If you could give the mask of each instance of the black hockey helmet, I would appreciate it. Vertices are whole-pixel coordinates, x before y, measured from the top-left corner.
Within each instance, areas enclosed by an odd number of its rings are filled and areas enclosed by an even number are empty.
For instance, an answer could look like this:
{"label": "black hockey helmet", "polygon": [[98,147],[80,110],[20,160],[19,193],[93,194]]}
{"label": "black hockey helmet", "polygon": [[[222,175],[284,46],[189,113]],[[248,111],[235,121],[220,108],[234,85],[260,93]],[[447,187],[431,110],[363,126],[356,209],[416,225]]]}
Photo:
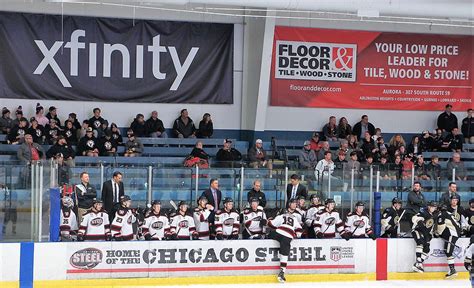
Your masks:
{"label": "black hockey helmet", "polygon": [[310,197],[310,201],[313,201],[313,199],[318,198],[319,200],[320,197],[316,194],[311,194]]}
{"label": "black hockey helmet", "polygon": [[186,201],[180,201],[178,204],[178,208],[184,205],[186,205],[187,207],[188,203],[187,205]]}
{"label": "black hockey helmet", "polygon": [[120,197],[120,202],[125,202],[131,200],[130,196],[126,195],[124,195]]}
{"label": "black hockey helmet", "polygon": [[100,199],[94,198],[92,204],[92,205],[97,204],[103,204],[103,201]]}
{"label": "black hockey helmet", "polygon": [[156,205],[161,205],[161,201],[159,200],[156,200],[152,201],[151,205],[153,206]]}
{"label": "black hockey helmet", "polygon": [[198,198],[197,203],[200,204],[198,203],[202,200],[206,200],[207,203],[208,201],[208,200],[206,196],[202,195]]}
{"label": "black hockey helmet", "polygon": [[470,206],[473,202],[474,204],[474,198],[473,198],[469,200],[469,204]]}
{"label": "black hockey helmet", "polygon": [[456,199],[459,201],[460,201],[460,197],[459,194],[456,193],[456,194],[451,195],[450,198],[451,200]]}
{"label": "black hockey helmet", "polygon": [[361,206],[365,206],[365,203],[361,201],[357,201],[355,205],[355,207]]}
{"label": "black hockey helmet", "polygon": [[229,197],[226,197],[223,202],[224,204],[229,203],[233,203],[233,199]]}
{"label": "black hockey helmet", "polygon": [[306,200],[306,197],[302,195],[301,195],[297,197],[297,200]]}
{"label": "black hockey helmet", "polygon": [[446,211],[448,209],[448,205],[447,205],[444,203],[442,203],[439,208],[441,209],[439,210]]}
{"label": "black hockey helmet", "polygon": [[334,199],[333,198],[329,198],[325,200],[325,205],[327,205],[331,203],[335,203]]}
{"label": "black hockey helmet", "polygon": [[287,207],[289,207],[291,203],[293,203],[297,204],[298,202],[298,198],[290,198],[287,203]]}
{"label": "black hockey helmet", "polygon": [[402,204],[402,202],[398,197],[394,197],[392,200],[392,205],[396,204],[399,203],[397,204]]}
{"label": "black hockey helmet", "polygon": [[438,207],[438,204],[434,201],[428,201],[427,204],[428,208],[429,206],[434,207]]}
{"label": "black hockey helmet", "polygon": [[256,202],[258,202],[259,204],[259,199],[256,197],[252,197],[249,199],[249,203]]}

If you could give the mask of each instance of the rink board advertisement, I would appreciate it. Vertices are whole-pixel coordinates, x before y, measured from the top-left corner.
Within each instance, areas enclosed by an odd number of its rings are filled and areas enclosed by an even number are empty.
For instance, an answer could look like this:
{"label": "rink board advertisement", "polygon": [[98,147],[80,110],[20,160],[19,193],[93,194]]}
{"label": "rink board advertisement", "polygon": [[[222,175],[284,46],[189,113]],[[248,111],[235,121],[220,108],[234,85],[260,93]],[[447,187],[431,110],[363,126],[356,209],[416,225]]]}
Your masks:
{"label": "rink board advertisement", "polygon": [[452,104],[454,110],[463,110],[472,107],[472,96],[473,76],[472,60],[474,56],[474,36],[377,32],[289,27],[277,26],[275,30],[271,70],[271,106],[278,106],[340,108],[358,108],[402,110],[441,110],[448,103]]}
{"label": "rink board advertisement", "polygon": [[233,24],[228,24],[105,18],[0,12],[0,98],[45,99],[54,100],[96,101],[168,103],[233,104]]}

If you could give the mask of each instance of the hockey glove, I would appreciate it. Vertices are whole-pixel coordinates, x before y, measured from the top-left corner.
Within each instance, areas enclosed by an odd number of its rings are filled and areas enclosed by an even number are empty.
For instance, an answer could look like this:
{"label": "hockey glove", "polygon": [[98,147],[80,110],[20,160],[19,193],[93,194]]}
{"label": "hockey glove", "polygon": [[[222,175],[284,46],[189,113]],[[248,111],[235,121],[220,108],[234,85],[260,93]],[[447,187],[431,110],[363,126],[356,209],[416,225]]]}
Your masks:
{"label": "hockey glove", "polygon": [[259,227],[263,227],[267,225],[267,219],[261,219],[259,225],[261,226]]}
{"label": "hockey glove", "polygon": [[147,234],[144,236],[145,240],[149,241],[153,239],[152,238],[150,234]]}
{"label": "hockey glove", "polygon": [[177,234],[171,234],[170,239],[171,240],[177,240]]}
{"label": "hockey glove", "polygon": [[318,239],[322,239],[324,235],[323,234],[322,232],[318,232],[317,231],[316,236]]}
{"label": "hockey glove", "polygon": [[120,236],[114,236],[113,239],[115,241],[123,241],[123,238]]}
{"label": "hockey glove", "polygon": [[219,240],[223,240],[224,239],[223,234],[220,233],[216,235],[216,239]]}
{"label": "hockey glove", "polygon": [[347,241],[351,240],[350,239],[350,233],[346,232],[347,233],[344,233],[340,236]]}
{"label": "hockey glove", "polygon": [[239,235],[237,234],[232,234],[230,237],[230,239],[234,240],[238,240],[239,239]]}
{"label": "hockey glove", "polygon": [[465,260],[464,264],[464,268],[465,266],[466,270],[470,272],[471,270],[471,266],[472,268],[471,264],[472,266],[471,262],[466,262]]}
{"label": "hockey glove", "polygon": [[78,234],[77,237],[77,241],[80,242],[84,241],[84,236],[82,234]]}
{"label": "hockey glove", "polygon": [[199,234],[195,233],[193,233],[192,236],[192,240],[199,240]]}
{"label": "hockey glove", "polygon": [[111,241],[112,240],[112,236],[109,234],[108,233],[105,237],[106,241]]}
{"label": "hockey glove", "polygon": [[376,240],[376,237],[375,233],[372,233],[368,234],[369,238],[373,239],[371,240]]}

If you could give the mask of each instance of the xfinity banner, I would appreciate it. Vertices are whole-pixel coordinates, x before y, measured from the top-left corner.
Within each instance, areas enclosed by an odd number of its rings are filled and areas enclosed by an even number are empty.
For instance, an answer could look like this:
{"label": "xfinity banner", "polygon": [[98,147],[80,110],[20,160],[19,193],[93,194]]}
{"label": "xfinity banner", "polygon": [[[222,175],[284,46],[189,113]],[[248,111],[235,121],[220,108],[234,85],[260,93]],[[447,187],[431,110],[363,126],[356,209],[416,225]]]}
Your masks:
{"label": "xfinity banner", "polygon": [[173,103],[200,103],[233,104],[233,24],[196,23],[117,19],[64,16],[63,21],[60,16],[12,13],[0,13],[0,98],[18,98],[68,100]]}

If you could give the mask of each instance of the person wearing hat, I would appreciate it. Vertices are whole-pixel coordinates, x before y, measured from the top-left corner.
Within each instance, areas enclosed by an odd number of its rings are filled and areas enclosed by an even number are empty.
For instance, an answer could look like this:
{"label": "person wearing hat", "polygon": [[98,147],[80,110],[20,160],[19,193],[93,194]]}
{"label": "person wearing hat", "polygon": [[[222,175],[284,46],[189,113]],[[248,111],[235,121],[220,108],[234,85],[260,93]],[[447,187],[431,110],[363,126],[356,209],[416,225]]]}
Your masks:
{"label": "person wearing hat", "polygon": [[253,183],[253,187],[247,194],[247,200],[250,204],[250,199],[255,198],[257,198],[259,201],[259,206],[263,208],[265,208],[267,202],[266,199],[265,193],[261,191],[261,183],[259,180],[255,180]]}
{"label": "person wearing hat", "polygon": [[99,156],[98,141],[96,137],[94,137],[94,132],[92,128],[93,127],[88,127],[86,131],[86,135],[80,139],[77,149],[78,156],[82,156],[97,157]]}
{"label": "person wearing hat", "polygon": [[226,197],[223,202],[224,204],[224,208],[217,211],[215,216],[216,238],[218,240],[222,240],[226,239],[230,240],[239,238],[239,232],[240,226],[239,219],[239,215],[238,211],[234,209],[233,199],[229,197]]}
{"label": "person wearing hat", "polygon": [[112,221],[115,215],[115,213],[119,208],[120,197],[125,195],[124,190],[124,185],[122,180],[124,175],[118,171],[114,171],[111,179],[108,180],[103,183],[102,188],[101,198],[104,203],[104,208],[109,214],[109,220]]}
{"label": "person wearing hat", "polygon": [[137,240],[133,230],[133,225],[137,220],[135,214],[131,208],[132,199],[127,195],[122,195],[119,200],[119,207],[116,212],[113,221],[111,225],[111,229],[112,239],[116,241],[124,241]]}
{"label": "person wearing hat", "polygon": [[128,141],[125,144],[125,151],[124,156],[127,157],[138,157],[142,154],[144,147],[140,140],[137,139],[134,134],[130,129],[127,133],[128,137]]}
{"label": "person wearing hat", "polygon": [[453,128],[458,128],[458,120],[455,114],[452,113],[452,105],[450,104],[446,104],[444,112],[439,115],[437,121],[437,127],[442,130],[444,138],[449,132],[451,132]]}
{"label": "person wearing hat", "polygon": [[375,241],[376,236],[370,225],[371,222],[368,215],[364,210],[365,203],[361,202],[362,201],[357,201],[355,205],[355,211],[348,213],[346,218],[345,229],[345,233],[341,235],[345,240],[349,240],[349,238],[370,238]]}
{"label": "person wearing hat", "polygon": [[18,126],[21,119],[21,118],[25,117],[23,115],[22,106],[19,106],[15,113],[16,118],[12,121],[12,127]]}
{"label": "person wearing hat", "polygon": [[428,201],[426,209],[419,211],[411,218],[413,224],[412,229],[412,236],[416,243],[415,256],[416,254],[416,261],[413,265],[412,268],[414,272],[423,273],[424,271],[423,262],[429,257],[430,247],[430,241],[432,240],[434,231],[435,223],[435,212],[437,208],[437,203],[433,201]]}
{"label": "person wearing hat", "polygon": [[205,113],[203,116],[202,120],[200,121],[198,130],[197,131],[197,137],[200,138],[211,138],[213,134],[213,122],[209,113]]}
{"label": "person wearing hat", "polygon": [[59,127],[60,125],[61,127],[61,122],[59,118],[58,117],[57,112],[57,108],[54,106],[50,106],[48,110],[48,113],[46,114],[46,118],[50,119],[48,120],[54,119]]}
{"label": "person wearing hat", "polygon": [[158,117],[158,112],[156,111],[152,111],[151,116],[145,123],[147,137],[158,138],[168,138],[163,122]]}
{"label": "person wearing hat", "polygon": [[302,169],[307,169],[312,170],[316,167],[317,163],[317,158],[316,154],[314,150],[311,150],[311,142],[307,140],[305,141],[304,141],[302,150],[300,152],[298,160],[299,160],[299,168]]}
{"label": "person wearing hat", "polygon": [[51,119],[49,125],[46,126],[45,129],[46,143],[50,145],[52,145],[56,142],[58,138],[61,134],[61,130],[59,126],[58,128],[58,124],[55,119]]}
{"label": "person wearing hat", "polygon": [[60,135],[56,143],[50,147],[46,153],[46,157],[48,158],[52,158],[60,152],[63,156],[65,161],[67,161],[70,167],[74,167],[74,164],[75,152],[71,145],[68,144],[65,137],[61,135]]}
{"label": "person wearing hat", "polygon": [[116,156],[117,154],[117,149],[118,145],[116,141],[112,138],[113,134],[111,130],[107,129],[106,131],[105,129],[104,135],[98,141],[99,156]]}
{"label": "person wearing hat", "polygon": [[41,103],[37,103],[36,107],[35,111],[36,110],[35,118],[38,122],[38,123],[44,127],[49,124],[49,120],[48,118],[44,116],[44,108],[39,104]]}
{"label": "person wearing hat", "polygon": [[110,224],[108,216],[105,210],[103,210],[103,204],[102,200],[94,198],[91,202],[91,209],[85,214],[83,216],[80,222],[80,225],[77,236],[77,241],[82,241],[86,240],[95,241],[110,241],[111,239]]}
{"label": "person wearing hat", "polygon": [[265,167],[269,169],[272,169],[272,164],[267,158],[266,152],[263,148],[263,142],[261,139],[257,139],[254,146],[250,147],[248,151],[248,155],[247,155],[250,161],[249,165],[250,165],[251,168],[260,168]]}
{"label": "person wearing hat", "polygon": [[20,119],[19,125],[11,128],[9,133],[7,136],[7,143],[12,144],[19,144],[23,143],[25,134],[27,133],[28,126],[28,122],[26,118],[25,119],[24,117]]}
{"label": "person wearing hat", "polygon": [[170,225],[169,220],[166,216],[161,210],[161,200],[154,200],[151,204],[151,209],[146,215],[143,223],[141,227],[142,233],[146,241],[160,240],[164,240],[170,237]]}
{"label": "person wearing hat", "polygon": [[262,207],[259,206],[259,199],[254,197],[250,199],[250,207],[246,208],[242,213],[242,220],[243,228],[242,237],[244,239],[263,239],[266,229],[267,223],[267,219],[266,214]]}
{"label": "person wearing hat", "polygon": [[392,199],[392,206],[384,210],[382,214],[381,223],[381,238],[398,238],[398,228],[400,224],[403,211],[402,206],[402,201],[396,197]]}
{"label": "person wearing hat", "polygon": [[9,134],[10,130],[13,126],[12,125],[12,121],[13,121],[10,117],[10,110],[5,107],[3,107],[2,111],[2,115],[0,119],[0,132],[3,134]]}
{"label": "person wearing hat", "polygon": [[219,149],[216,155],[216,160],[215,167],[228,168],[241,167],[242,154],[236,149],[232,146],[232,140],[230,139],[225,139],[224,142],[223,147]]}
{"label": "person wearing hat", "polygon": [[316,152],[314,153],[318,153],[321,148],[320,137],[319,138],[319,133],[315,132],[314,132],[311,137],[310,142],[310,149],[314,151]]}

